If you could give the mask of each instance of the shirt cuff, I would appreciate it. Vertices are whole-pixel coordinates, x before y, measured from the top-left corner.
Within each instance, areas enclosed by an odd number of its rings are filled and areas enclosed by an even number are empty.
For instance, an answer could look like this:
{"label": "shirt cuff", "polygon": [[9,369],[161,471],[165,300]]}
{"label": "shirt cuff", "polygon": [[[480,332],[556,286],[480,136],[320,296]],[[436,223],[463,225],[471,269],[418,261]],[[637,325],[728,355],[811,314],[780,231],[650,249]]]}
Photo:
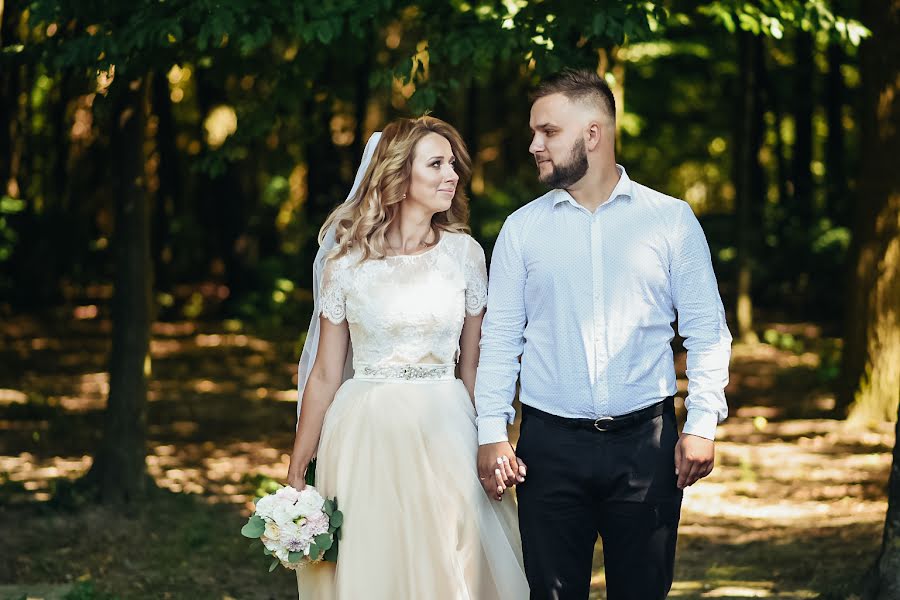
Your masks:
{"label": "shirt cuff", "polygon": [[718,417],[716,413],[698,409],[688,410],[687,418],[681,434],[690,434],[710,440],[715,440],[716,429],[718,422]]}
{"label": "shirt cuff", "polygon": [[483,417],[478,419],[478,437],[479,445],[483,445],[501,442],[508,441],[507,422],[503,416],[497,417]]}

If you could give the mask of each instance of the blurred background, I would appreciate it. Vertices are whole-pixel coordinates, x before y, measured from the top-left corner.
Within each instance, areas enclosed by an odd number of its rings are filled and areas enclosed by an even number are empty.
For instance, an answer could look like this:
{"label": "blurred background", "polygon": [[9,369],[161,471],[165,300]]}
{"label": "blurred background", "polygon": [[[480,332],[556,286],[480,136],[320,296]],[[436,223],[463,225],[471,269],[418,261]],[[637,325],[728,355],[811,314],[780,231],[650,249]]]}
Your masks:
{"label": "blurred background", "polygon": [[[735,343],[728,397],[732,416],[719,430],[717,469],[686,493],[673,598],[900,598],[900,473],[889,483],[900,392],[900,71],[900,2],[893,0],[622,1],[176,0],[0,0],[0,531],[0,598],[296,598],[291,573],[267,573],[263,553],[238,534],[255,498],[285,479],[295,417],[296,365],[311,313],[311,267],[318,230],[328,212],[346,196],[367,137],[392,119],[430,112],[458,127],[474,160],[470,227],[488,254],[507,214],[543,193],[529,153],[528,93],[544,76],[565,66],[595,69],[609,82],[617,99],[618,158],[634,180],[689,202],[706,231]],[[591,598],[606,597],[599,545]],[[683,349],[675,339],[680,398],[686,393]]]}

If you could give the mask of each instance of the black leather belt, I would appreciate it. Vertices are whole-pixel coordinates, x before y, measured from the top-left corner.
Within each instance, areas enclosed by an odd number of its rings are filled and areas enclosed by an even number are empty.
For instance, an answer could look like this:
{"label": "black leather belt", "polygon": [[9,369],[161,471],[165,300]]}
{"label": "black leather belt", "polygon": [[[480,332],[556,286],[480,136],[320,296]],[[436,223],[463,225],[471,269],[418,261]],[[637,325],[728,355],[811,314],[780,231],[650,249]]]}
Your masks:
{"label": "black leather belt", "polygon": [[674,410],[674,397],[670,396],[658,403],[636,411],[622,415],[611,417],[601,417],[596,419],[578,418],[568,418],[545,412],[527,405],[522,405],[523,415],[533,416],[544,421],[572,429],[582,429],[605,432],[628,428],[650,420],[663,414],[668,410]]}

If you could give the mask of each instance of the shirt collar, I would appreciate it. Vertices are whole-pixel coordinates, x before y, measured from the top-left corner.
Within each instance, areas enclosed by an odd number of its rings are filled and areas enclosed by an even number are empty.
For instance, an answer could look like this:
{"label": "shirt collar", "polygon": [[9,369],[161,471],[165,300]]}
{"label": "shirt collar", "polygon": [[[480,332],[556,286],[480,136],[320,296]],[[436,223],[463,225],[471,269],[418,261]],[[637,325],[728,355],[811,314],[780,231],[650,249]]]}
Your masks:
{"label": "shirt collar", "polygon": [[[619,180],[610,195],[606,203],[613,201],[619,198],[628,199],[633,198],[633,183],[622,165],[615,164],[619,175]],[[553,205],[554,207],[563,202],[567,202],[579,208],[581,207],[565,189],[556,189],[554,196]]]}

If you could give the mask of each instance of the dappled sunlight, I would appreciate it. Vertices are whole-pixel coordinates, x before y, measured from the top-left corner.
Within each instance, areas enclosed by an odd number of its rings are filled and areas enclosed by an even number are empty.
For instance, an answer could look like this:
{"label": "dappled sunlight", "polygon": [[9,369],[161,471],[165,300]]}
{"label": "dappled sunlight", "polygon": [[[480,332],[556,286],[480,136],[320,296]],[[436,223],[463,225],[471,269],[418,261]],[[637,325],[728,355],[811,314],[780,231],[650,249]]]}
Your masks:
{"label": "dappled sunlight", "polygon": [[98,305],[91,305],[87,305],[75,307],[73,311],[73,318],[80,320],[95,319],[99,314],[99,310]]}
{"label": "dappled sunlight", "polygon": [[39,458],[27,451],[15,456],[0,456],[0,485],[3,489],[1,496],[5,502],[12,504],[30,501],[45,502],[51,498],[50,492],[53,480],[60,478],[74,479],[84,474],[92,463],[92,458],[87,455],[75,457],[65,457],[57,456],[46,458]]}
{"label": "dappled sunlight", "polygon": [[151,329],[152,334],[157,336],[180,337],[184,337],[192,335],[197,331],[197,323],[190,321],[183,321],[181,322],[157,322],[152,324]]}
{"label": "dappled sunlight", "polygon": [[200,334],[196,336],[195,340],[198,347],[248,347],[253,350],[259,352],[268,352],[271,348],[271,344],[265,340],[241,334]]}
{"label": "dappled sunlight", "polygon": [[[684,505],[685,520],[714,526],[719,518],[741,519],[750,527],[823,526],[849,522],[875,522],[882,519],[886,508],[884,492],[891,459],[889,450],[893,445],[893,435],[887,426],[880,432],[858,432],[837,421],[815,420],[790,421],[766,424],[765,432],[737,418],[720,427],[719,440],[716,445],[717,463],[712,475],[686,490]],[[836,448],[850,446],[852,451],[835,452]]]}
{"label": "dappled sunlight", "polygon": [[222,447],[212,448],[204,444],[193,444],[176,446],[168,445],[156,447],[147,460],[148,470],[158,485],[174,492],[203,494],[209,503],[229,503],[239,505],[250,511],[256,487],[248,483],[248,476],[262,476],[281,481],[286,479],[289,455],[262,442],[256,443],[240,442]]}
{"label": "dappled sunlight", "polygon": [[0,389],[0,405],[19,404],[25,404],[28,400],[28,395],[19,390],[11,389]]}
{"label": "dappled sunlight", "polygon": [[[715,472],[686,491],[679,534],[679,556],[672,598],[811,598],[822,590],[807,583],[812,574],[824,568],[819,563],[844,559],[847,546],[861,551],[876,543],[886,508],[885,491],[895,433],[890,425],[861,429],[828,418],[793,418],[818,413],[814,400],[827,392],[809,374],[818,355],[759,344],[753,347],[736,346],[729,389],[730,417],[719,429]],[[148,472],[160,489],[248,516],[260,485],[286,479],[295,421],[296,332],[265,339],[244,331],[237,320],[226,325],[185,322],[154,324],[151,345],[153,374],[148,384]],[[107,320],[87,319],[73,322],[71,335],[51,336],[39,322],[0,323],[6,344],[0,352],[13,366],[0,381],[0,503],[10,506],[48,502],[61,480],[75,480],[89,470],[109,389]],[[605,598],[605,580],[599,542],[590,598]],[[684,352],[677,353],[679,411],[683,418]],[[816,554],[794,565],[794,556],[806,556],[813,547]]]}

